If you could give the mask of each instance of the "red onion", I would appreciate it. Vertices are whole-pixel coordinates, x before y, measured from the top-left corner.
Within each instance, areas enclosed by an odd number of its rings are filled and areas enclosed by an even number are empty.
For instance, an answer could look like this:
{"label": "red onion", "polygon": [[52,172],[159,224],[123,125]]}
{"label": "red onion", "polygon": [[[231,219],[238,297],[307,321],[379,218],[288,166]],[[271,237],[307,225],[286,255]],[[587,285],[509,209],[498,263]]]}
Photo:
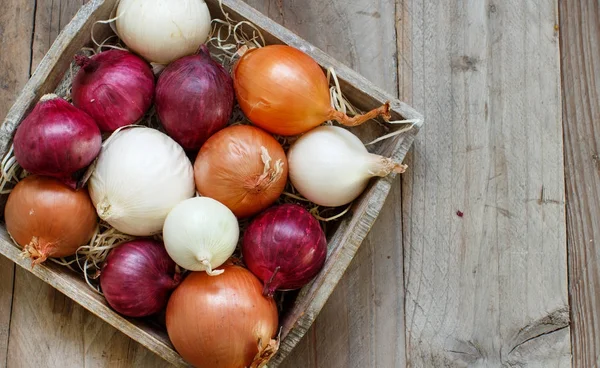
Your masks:
{"label": "red onion", "polygon": [[325,235],[318,222],[309,212],[299,205],[291,204],[283,204],[266,210],[254,219],[245,232],[242,245],[243,260],[249,269],[264,283],[263,294],[270,296],[277,290],[288,290],[300,288],[313,279],[323,266],[326,258],[327,246]]}
{"label": "red onion", "polygon": [[15,157],[20,166],[30,173],[53,177],[62,181],[71,187],[76,189],[78,178],[83,171],[96,157],[100,151],[102,142],[101,133],[93,119],[85,113],[54,94],[49,94],[43,96],[26,118],[22,121],[17,130],[14,139],[14,149]]}
{"label": "red onion", "polygon": [[171,292],[181,282],[181,276],[176,270],[176,265],[169,257],[162,242],[146,239],[138,239],[120,245],[109,253],[102,267],[100,277],[100,286],[109,305],[119,313],[129,317],[141,317],[154,314],[162,310],[166,305]]}
{"label": "red onion", "polygon": [[156,93],[156,110],[167,133],[185,149],[189,151],[198,150],[208,138],[226,125],[233,109],[234,94],[232,79],[225,69],[211,58],[207,47],[203,44],[199,54],[184,57],[170,64],[162,73],[158,79]]}
{"label": "red onion", "polygon": [[73,80],[72,90],[73,104],[87,113],[94,119],[102,131],[110,132],[126,125],[132,124],[141,119],[150,107],[152,102],[154,91],[154,76],[150,67],[144,60],[129,52],[121,50],[110,50],[95,55],[90,58],[81,54],[75,57],[77,63],[81,68]]}

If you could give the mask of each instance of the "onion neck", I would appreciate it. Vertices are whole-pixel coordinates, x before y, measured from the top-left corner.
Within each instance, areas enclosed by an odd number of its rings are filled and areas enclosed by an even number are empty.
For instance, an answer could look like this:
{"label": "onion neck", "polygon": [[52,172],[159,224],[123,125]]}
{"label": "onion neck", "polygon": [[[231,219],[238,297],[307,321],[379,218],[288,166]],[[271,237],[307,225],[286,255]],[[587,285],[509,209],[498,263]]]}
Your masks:
{"label": "onion neck", "polygon": [[166,275],[161,278],[160,283],[162,286],[169,290],[175,289],[180,283],[181,281],[181,275],[179,272],[175,272],[171,277],[167,276]]}
{"label": "onion neck", "polygon": [[267,149],[263,146],[261,146],[261,158],[264,165],[263,169],[263,173],[259,176],[251,181],[246,187],[249,192],[253,194],[257,194],[267,189],[272,183],[276,182],[280,179],[283,172],[283,167],[284,163],[280,159],[276,161],[272,166],[271,163],[272,160]]}
{"label": "onion neck", "polygon": [[280,269],[280,266],[277,266],[268,281],[264,283],[263,290],[263,295],[267,297],[272,297],[279,286],[278,283],[274,282],[274,280]]}
{"label": "onion neck", "polygon": [[196,255],[196,260],[204,267],[204,271],[210,276],[216,276],[221,274],[225,271],[223,270],[213,270],[210,261],[210,257],[209,257],[202,255]]}
{"label": "onion neck", "polygon": [[182,280],[182,276],[180,272],[176,271],[174,275],[173,276],[172,280],[173,288],[175,288],[180,284]]}
{"label": "onion neck", "polygon": [[66,185],[70,187],[71,189],[76,190],[81,188],[80,184],[79,186],[79,181],[74,179],[71,177],[66,177],[60,180]]}
{"label": "onion neck", "polygon": [[408,166],[406,165],[395,162],[393,159],[378,155],[374,154],[368,154],[369,160],[368,173],[372,176],[384,177],[388,175],[393,172],[398,173],[404,173]]}
{"label": "onion neck", "polygon": [[79,55],[75,55],[75,63],[82,68],[85,72],[89,73],[93,72],[98,68],[99,64],[97,61],[93,60],[87,56],[86,55],[78,54]]}
{"label": "onion neck", "polygon": [[333,119],[346,126],[356,126],[361,124],[369,120],[376,118],[377,116],[381,116],[387,121],[391,119],[389,102],[386,102],[385,104],[366,113],[362,115],[357,115],[350,117],[344,113],[336,110],[332,108],[327,118],[327,120]]}
{"label": "onion neck", "polygon": [[23,247],[23,251],[20,255],[25,258],[30,258],[32,262],[31,266],[35,268],[35,265],[40,264],[47,260],[48,257],[52,248],[52,244],[45,241],[34,235],[31,240],[28,244]]}
{"label": "onion neck", "polygon": [[199,49],[199,50],[198,54],[204,57],[212,62],[214,62],[210,55],[210,52],[206,44],[202,44]]}

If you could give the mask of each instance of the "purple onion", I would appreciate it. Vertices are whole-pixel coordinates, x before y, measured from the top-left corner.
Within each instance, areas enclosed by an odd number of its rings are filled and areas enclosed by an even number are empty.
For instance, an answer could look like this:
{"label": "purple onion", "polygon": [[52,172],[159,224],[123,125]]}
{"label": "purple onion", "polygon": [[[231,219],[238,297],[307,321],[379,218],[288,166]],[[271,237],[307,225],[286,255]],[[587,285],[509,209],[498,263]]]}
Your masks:
{"label": "purple onion", "polygon": [[207,47],[203,44],[199,54],[184,57],[170,64],[161,74],[157,83],[155,103],[157,113],[167,133],[185,149],[189,151],[197,151],[210,136],[225,127],[232,112],[234,98],[233,81],[225,69],[211,58]]}
{"label": "purple onion", "polygon": [[309,212],[299,205],[291,204],[283,204],[266,210],[254,219],[245,232],[242,244],[243,259],[249,270],[262,280],[264,285],[263,294],[271,297],[276,290],[288,290],[300,288],[305,285],[315,277],[322,268],[326,259],[327,247],[326,237],[318,222]]}
{"label": "purple onion", "polygon": [[95,55],[90,58],[81,54],[75,57],[77,63],[81,68],[73,80],[72,90],[73,104],[87,113],[94,119],[102,131],[111,132],[123,126],[132,124],[141,119],[151,106],[154,93],[154,76],[150,67],[144,60],[129,52],[121,50],[109,50]]}
{"label": "purple onion", "polygon": [[43,96],[26,118],[22,121],[17,130],[13,141],[15,157],[20,166],[30,173],[57,178],[72,188],[76,188],[82,172],[96,157],[100,152],[102,141],[100,130],[93,119],[88,115],[63,99],[53,94],[48,94]]}
{"label": "purple onion", "polygon": [[110,252],[102,267],[100,277],[100,286],[105,297],[110,306],[120,314],[130,317],[139,317],[148,316],[159,312],[165,307],[172,291],[177,287],[181,280],[181,276],[176,270],[176,265],[169,257],[162,242],[145,239],[139,239],[121,244]]}

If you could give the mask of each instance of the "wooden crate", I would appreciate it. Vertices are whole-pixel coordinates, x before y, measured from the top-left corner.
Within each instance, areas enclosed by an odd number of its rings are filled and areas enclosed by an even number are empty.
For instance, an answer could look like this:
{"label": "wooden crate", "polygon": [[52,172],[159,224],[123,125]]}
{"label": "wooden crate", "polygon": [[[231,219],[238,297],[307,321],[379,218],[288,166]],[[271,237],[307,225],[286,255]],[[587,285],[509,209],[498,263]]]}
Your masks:
{"label": "wooden crate", "polygon": [[[390,190],[395,175],[374,179],[333,233],[328,235],[328,257],[323,270],[312,282],[300,291],[293,306],[279,318],[282,328],[280,351],[268,365],[272,368],[278,366],[307,332],[354,256],[376,219]],[[411,130],[372,146],[371,151],[402,161],[411,145],[423,121],[422,115],[406,104],[393,98],[350,69],[249,6],[240,0],[221,0],[224,8],[235,20],[248,20],[260,29],[268,44],[287,44],[302,50],[311,56],[324,68],[333,67],[337,72],[343,93],[352,104],[364,111],[377,107],[387,100],[391,102],[393,120],[412,119],[418,122]],[[108,19],[117,0],[93,0],[81,8],[71,22],[65,27],[41,62],[12,107],[0,128],[0,156],[4,156],[10,147],[13,135],[18,125],[33,107],[42,95],[54,91],[68,69],[74,54],[83,47],[91,44],[91,30],[95,21]],[[19,257],[20,251],[11,241],[3,223],[0,227],[0,252],[20,266],[34,274],[99,317],[174,365],[180,367],[190,366],[175,352],[164,329],[152,320],[125,318],[114,312],[100,295],[91,290],[80,275],[54,263],[47,262],[32,269],[29,260]],[[364,142],[387,132],[387,127],[370,122],[352,129]],[[218,0],[206,0],[213,17],[221,17]],[[111,31],[107,26],[96,26],[97,34]]]}

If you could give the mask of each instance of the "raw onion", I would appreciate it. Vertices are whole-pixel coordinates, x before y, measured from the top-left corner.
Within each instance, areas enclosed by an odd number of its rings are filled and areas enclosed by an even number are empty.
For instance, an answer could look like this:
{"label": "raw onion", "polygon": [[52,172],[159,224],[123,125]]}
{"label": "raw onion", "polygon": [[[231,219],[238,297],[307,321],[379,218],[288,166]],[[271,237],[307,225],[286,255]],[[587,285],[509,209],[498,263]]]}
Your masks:
{"label": "raw onion", "polygon": [[327,249],[326,237],[317,220],[304,208],[295,204],[284,204],[270,208],[255,218],[244,233],[242,247],[243,259],[247,267],[264,283],[263,294],[271,297],[276,290],[287,290],[301,288],[314,278],[322,268],[326,259]]}
{"label": "raw onion", "polygon": [[207,41],[210,30],[211,17],[207,6],[204,0],[120,0],[116,13],[116,30],[121,40],[132,50],[150,62],[165,65],[184,56],[193,54],[199,49],[200,45]]}
{"label": "raw onion", "polygon": [[230,210],[222,204],[215,200],[207,197],[195,197],[181,202],[169,213],[164,223],[163,236],[166,249],[171,258],[182,268],[195,271],[205,271],[210,275],[219,275],[222,271],[213,270],[222,265],[233,253],[237,244],[239,235],[239,226],[236,218]]}
{"label": "raw onion", "polygon": [[92,200],[100,217],[118,230],[127,234],[139,236],[147,236],[160,233],[166,217],[170,210],[180,202],[193,196],[195,192],[192,166],[183,149],[171,138],[155,129],[139,126],[132,126],[115,132],[105,141],[88,184]]}
{"label": "raw onion", "polygon": [[400,173],[405,172],[406,166],[395,162],[389,158],[369,153],[359,138],[344,128],[332,126],[320,126],[301,136],[290,148],[287,155],[290,168],[290,179],[295,188],[306,198],[319,205],[332,207],[347,204],[359,196],[367,186],[370,179],[376,176],[384,177],[393,172]]}
{"label": "raw onion", "polygon": [[161,74],[157,83],[156,96],[156,110],[167,133],[187,150],[197,151],[201,146],[212,134],[225,127],[232,112],[234,99],[233,84],[229,73],[219,64],[211,59],[208,49],[204,44],[199,54],[181,58],[168,66]]}
{"label": "raw onion", "polygon": [[162,242],[148,239],[139,239],[124,243],[111,250],[102,266],[100,276],[100,285],[103,293],[109,305],[119,313],[129,317],[141,317],[151,315],[159,312],[166,306],[171,293],[181,281],[181,275],[176,270],[176,265],[169,257]]}
{"label": "raw onion", "polygon": [[48,94],[43,96],[33,109],[18,127],[14,139],[14,149],[15,157],[20,166],[30,173],[54,177],[73,188],[78,187],[80,179],[86,168],[96,157],[100,151],[102,142],[101,134],[94,120],[88,115],[63,99],[53,94]]}
{"label": "raw onion", "polygon": [[73,79],[72,90],[73,104],[90,115],[96,122],[102,131],[111,132],[120,127],[134,123],[141,119],[151,106],[154,90],[154,76],[150,67],[145,61],[130,52],[114,49],[97,54],[90,58],[84,55],[76,55],[76,62],[81,68]]}
{"label": "raw onion", "polygon": [[166,324],[169,337],[178,353],[187,361],[198,368],[235,368],[258,367],[266,363],[276,351],[276,343],[271,340],[276,334],[278,326],[277,308],[273,299],[262,296],[260,281],[247,270],[238,266],[228,265],[223,267],[224,273],[217,277],[211,277],[203,272],[192,272],[174,292],[169,301],[166,312]]}
{"label": "raw onion", "polygon": [[253,215],[266,208],[276,201],[283,191],[287,181],[288,166],[285,154],[280,144],[269,134],[258,128],[247,125],[236,125],[224,129],[215,134],[202,146],[194,164],[194,174],[197,191],[202,195],[213,198],[224,204],[233,211],[235,215],[241,218]]}
{"label": "raw onion", "polygon": [[388,103],[363,115],[350,117],[332,107],[327,79],[321,68],[310,56],[295,48],[284,45],[269,45],[269,46],[248,50],[234,66],[233,73],[234,86],[237,99],[241,108],[251,122],[272,133],[283,135],[295,135],[306,132],[328,120],[336,120],[344,125],[354,126],[381,115],[386,119],[390,119]]}
{"label": "raw onion", "polygon": [[20,181],[10,193],[5,210],[5,220],[7,230],[16,243],[23,247],[24,254],[30,257],[33,265],[44,262],[48,257],[66,257],[74,254],[79,247],[87,243],[94,234],[97,224],[97,217],[88,193],[85,188],[76,191],[53,178],[31,175]]}

